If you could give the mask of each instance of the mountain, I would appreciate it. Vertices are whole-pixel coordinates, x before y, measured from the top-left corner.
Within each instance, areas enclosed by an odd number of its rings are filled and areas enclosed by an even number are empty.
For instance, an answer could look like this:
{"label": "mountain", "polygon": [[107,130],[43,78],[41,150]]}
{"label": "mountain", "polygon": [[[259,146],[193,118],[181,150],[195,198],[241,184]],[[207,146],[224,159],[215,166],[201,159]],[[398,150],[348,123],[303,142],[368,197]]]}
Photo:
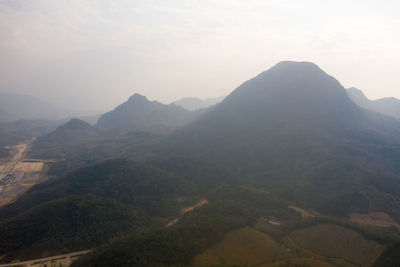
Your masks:
{"label": "mountain", "polygon": [[62,158],[67,151],[76,149],[77,147],[81,147],[93,142],[102,138],[102,134],[100,133],[98,129],[88,123],[78,119],[71,119],[66,123],[58,127],[53,131],[45,135],[41,136],[34,142],[32,150],[29,154],[31,157],[44,158]]}
{"label": "mountain", "polygon": [[219,103],[222,102],[225,97],[226,96],[222,96],[222,97],[215,98],[211,98],[204,100],[203,100],[199,98],[191,97],[183,98],[179,100],[172,103],[185,109],[191,111],[210,107]]}
{"label": "mountain", "polygon": [[[399,166],[396,158],[400,155],[399,144],[400,123],[385,116],[376,116],[368,111],[362,110],[349,99],[343,86],[335,79],[324,72],[314,64],[306,62],[281,62],[269,70],[244,83],[236,89],[223,101],[197,121],[174,133],[165,143],[159,154],[170,155],[191,156],[215,161],[239,172],[246,183],[266,188],[284,198],[335,216],[348,216],[351,212],[368,210],[378,205],[377,199],[371,200],[366,192],[375,191],[379,198],[390,192],[400,202],[400,187]],[[380,207],[400,220],[400,209],[393,209],[388,206]],[[350,203],[343,206],[343,202]]]}
{"label": "mountain", "polygon": [[179,127],[192,121],[197,115],[197,113],[190,112],[173,104],[167,105],[162,104],[156,101],[151,102],[146,97],[139,94],[134,94],[125,102],[120,105],[112,111],[106,113],[101,116],[96,125],[99,128],[110,132],[119,133],[148,130],[161,130]]}
{"label": "mountain", "polygon": [[[139,236],[131,236],[104,246],[75,264],[74,266],[94,266],[193,265],[194,259],[207,247],[213,251],[208,254],[209,264],[224,264],[227,253],[221,252],[216,248],[218,240],[233,234],[231,230],[244,226],[255,227],[255,218],[277,218],[284,223],[275,228],[268,221],[263,231],[273,237],[301,229],[310,229],[314,226],[339,225],[353,231],[375,243],[373,251],[376,252],[377,244],[389,244],[378,263],[389,262],[397,264],[384,266],[398,266],[399,237],[394,229],[382,234],[374,227],[375,234],[370,234],[353,224],[349,228],[348,219],[352,214],[382,212],[400,222],[400,166],[398,162],[400,155],[400,123],[391,118],[361,109],[348,97],[345,89],[337,80],[327,74],[314,64],[306,62],[282,62],[236,88],[225,100],[197,120],[174,133],[166,139],[155,153],[159,157],[181,156],[209,160],[228,169],[239,177],[233,187],[211,190],[208,196],[210,205],[184,217],[176,226]],[[288,221],[295,219],[284,212],[285,203],[315,211],[314,219],[298,221],[296,227]],[[240,236],[238,245],[232,249],[239,260],[238,251],[243,248],[245,236]],[[330,240],[318,235],[318,240],[329,241],[337,234],[331,232]],[[267,203],[280,211],[275,213],[267,207]],[[285,239],[277,237],[276,242],[281,243]],[[234,246],[232,242],[220,247]],[[253,242],[250,251],[255,251]],[[342,253],[338,258],[347,258]],[[243,252],[246,258],[251,254]],[[261,205],[262,200],[269,200]],[[269,261],[275,262],[275,257]]]}
{"label": "mountain", "polygon": [[[237,156],[240,163],[260,161],[259,155],[254,153],[256,151],[272,157],[272,153],[279,152],[271,149],[276,146],[286,144],[287,149],[292,149],[288,142],[298,142],[297,146],[305,146],[301,139],[311,140],[315,136],[314,142],[324,136],[328,137],[342,135],[351,131],[358,130],[368,124],[367,115],[358,108],[347,96],[345,90],[338,81],[324,72],[317,66],[311,63],[303,62],[281,62],[272,68],[245,82],[236,89],[223,101],[197,121],[177,132],[169,141],[174,147],[180,147],[189,153],[207,153],[209,157],[214,153],[224,154],[230,149],[229,160]],[[174,138],[178,142],[174,144]]]}
{"label": "mountain", "polygon": [[[195,120],[149,146],[126,145],[120,150],[129,151],[135,160],[113,160],[85,167],[61,177],[36,186],[9,206],[0,209],[0,250],[10,261],[26,251],[38,253],[59,251],[58,243],[65,248],[77,248],[98,247],[93,253],[76,262],[74,266],[192,266],[196,258],[203,256],[217,261],[215,265],[231,264],[224,259],[228,254],[244,260],[263,244],[262,254],[269,250],[271,244],[284,250],[279,257],[257,258],[253,265],[278,261],[284,265],[287,258],[305,258],[314,260],[301,250],[308,247],[310,237],[315,235],[312,253],[325,256],[321,260],[330,264],[337,260],[362,266],[374,264],[354,261],[353,251],[333,251],[348,246],[362,256],[368,254],[359,244],[368,244],[381,263],[395,261],[399,251],[400,237],[396,226],[400,218],[400,123],[395,119],[360,108],[348,97],[345,89],[337,80],[312,63],[285,61],[243,83],[221,102]],[[141,118],[147,118],[158,104],[136,95],[106,116],[106,122],[115,127],[113,119],[122,127],[134,117],[135,125],[146,125]],[[368,216],[376,213],[382,214],[395,224],[390,228],[358,226],[350,218],[355,215]],[[78,121],[57,128],[58,132],[92,132],[93,127]],[[79,142],[76,146],[99,155],[99,146],[85,146],[88,142]],[[302,247],[286,241],[302,235],[306,243]],[[252,244],[245,250],[245,239]],[[320,228],[327,230],[328,234],[321,235]],[[65,146],[72,147],[76,144],[66,142]],[[250,233],[237,235],[235,231]],[[105,144],[110,140],[99,139]],[[309,265],[321,266],[314,262]]]}
{"label": "mountain", "polygon": [[383,98],[375,100],[370,100],[366,97],[362,91],[356,88],[348,88],[347,91],[348,96],[358,105],[363,108],[376,112],[394,117],[394,118],[399,119],[400,117],[400,100],[392,97]]}

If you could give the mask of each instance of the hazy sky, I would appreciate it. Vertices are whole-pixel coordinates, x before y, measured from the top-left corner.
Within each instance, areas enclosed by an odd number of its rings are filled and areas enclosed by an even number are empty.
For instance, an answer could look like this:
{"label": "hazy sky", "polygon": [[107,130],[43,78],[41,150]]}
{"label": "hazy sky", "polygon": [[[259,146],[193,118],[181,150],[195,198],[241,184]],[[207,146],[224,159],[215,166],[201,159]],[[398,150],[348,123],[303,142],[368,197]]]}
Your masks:
{"label": "hazy sky", "polygon": [[117,1],[57,0],[0,0],[0,90],[34,95],[59,103],[68,102],[71,106],[92,109],[108,109],[123,101],[136,92],[165,103],[187,96],[214,97],[227,94],[244,81],[269,68],[281,60],[312,61],[339,80],[345,87],[355,86],[361,89],[371,98],[390,96],[400,97],[400,1],[336,0],[242,0],[148,0],[144,1],[124,0]]}

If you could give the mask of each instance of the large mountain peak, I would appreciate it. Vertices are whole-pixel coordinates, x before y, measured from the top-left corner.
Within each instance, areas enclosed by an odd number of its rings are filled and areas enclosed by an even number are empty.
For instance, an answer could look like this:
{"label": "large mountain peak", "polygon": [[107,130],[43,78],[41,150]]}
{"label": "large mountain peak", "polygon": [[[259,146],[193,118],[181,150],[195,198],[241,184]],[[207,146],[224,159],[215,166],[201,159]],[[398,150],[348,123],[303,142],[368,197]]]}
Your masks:
{"label": "large mountain peak", "polygon": [[213,116],[218,117],[225,116],[224,120],[234,117],[235,123],[239,120],[243,121],[248,120],[256,121],[265,123],[273,121],[283,122],[294,121],[305,123],[320,124],[331,124],[349,121],[349,116],[357,119],[360,115],[359,111],[355,104],[349,99],[343,86],[334,78],[326,73],[313,63],[307,62],[282,61],[268,70],[245,82],[232,92],[209,117]]}
{"label": "large mountain peak", "polygon": [[230,97],[239,94],[243,97],[243,95],[252,95],[257,98],[261,95],[274,96],[280,92],[284,92],[292,94],[302,95],[306,97],[310,96],[310,94],[326,94],[331,94],[331,97],[335,96],[337,97],[346,98],[346,94],[344,89],[336,79],[326,73],[315,64],[308,62],[302,62],[284,61],[277,64],[268,70],[261,73],[255,77],[245,82],[232,93]]}
{"label": "large mountain peak", "polygon": [[318,74],[325,73],[318,65],[315,64],[315,63],[303,61],[281,61],[267,71],[271,72],[275,71],[280,72],[284,71],[285,72],[291,72],[296,73],[296,74],[300,72],[306,74],[313,74],[320,73]]}
{"label": "large mountain peak", "polygon": [[136,93],[134,95],[130,96],[130,97],[127,102],[132,103],[140,104],[141,103],[150,103],[150,101],[143,95]]}

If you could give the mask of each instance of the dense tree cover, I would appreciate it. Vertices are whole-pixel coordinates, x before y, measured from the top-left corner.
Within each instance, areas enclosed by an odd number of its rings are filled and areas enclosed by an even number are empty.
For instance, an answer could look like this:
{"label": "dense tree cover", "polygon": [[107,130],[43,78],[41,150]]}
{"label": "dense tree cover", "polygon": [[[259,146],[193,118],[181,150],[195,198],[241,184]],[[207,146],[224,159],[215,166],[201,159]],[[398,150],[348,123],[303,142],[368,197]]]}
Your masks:
{"label": "dense tree cover", "polygon": [[198,185],[203,190],[209,189],[221,184],[236,184],[240,181],[237,173],[217,163],[195,158],[185,157],[172,157],[168,158],[154,158],[146,161],[147,163],[162,169],[180,176]]}
{"label": "dense tree cover", "polygon": [[122,205],[116,201],[88,195],[89,196],[63,198],[49,201],[34,207],[12,218],[0,223],[0,228],[1,234],[0,245],[2,254],[7,254],[7,258],[14,258],[12,257],[24,258],[37,257],[41,255],[72,251],[90,248],[108,240],[129,232],[137,232],[150,221],[146,213],[139,209]]}
{"label": "dense tree cover", "polygon": [[390,267],[399,266],[400,262],[400,243],[398,242],[389,246],[383,253],[379,259],[375,262],[374,267]]}
{"label": "dense tree cover", "polygon": [[75,266],[172,266],[190,265],[193,257],[224,238],[225,234],[236,228],[248,225],[253,225],[260,216],[278,216],[283,220],[294,220],[299,218],[296,213],[288,209],[286,205],[263,191],[235,186],[222,186],[209,194],[211,203],[188,213],[175,225],[137,236],[129,237],[103,247],[73,265]]}
{"label": "dense tree cover", "polygon": [[60,126],[52,132],[43,136],[39,137],[35,142],[33,148],[29,153],[31,157],[51,159],[52,158],[63,158],[66,152],[72,150],[77,149],[82,146],[85,146],[86,143],[91,143],[96,141],[102,139],[102,134],[96,128],[85,122],[81,120],[77,119],[73,119]]}
{"label": "dense tree cover", "polygon": [[[65,177],[45,182],[34,187],[15,202],[0,209],[0,250],[6,254],[17,254],[29,255],[49,251],[54,253],[61,250],[75,250],[79,248],[90,248],[113,238],[149,227],[166,224],[170,220],[180,214],[180,208],[191,203],[195,200],[195,185],[171,173],[126,159],[108,161],[78,170],[69,174]],[[183,197],[185,201],[177,201]]]}

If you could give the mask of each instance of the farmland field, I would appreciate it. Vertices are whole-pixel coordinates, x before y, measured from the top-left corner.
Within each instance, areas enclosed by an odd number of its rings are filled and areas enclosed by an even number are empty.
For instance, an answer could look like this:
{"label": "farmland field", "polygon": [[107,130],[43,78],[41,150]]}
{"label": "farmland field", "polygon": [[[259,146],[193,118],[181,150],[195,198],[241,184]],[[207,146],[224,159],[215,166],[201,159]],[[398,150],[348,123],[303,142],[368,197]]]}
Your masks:
{"label": "farmland field", "polygon": [[273,240],[272,238],[265,234],[249,227],[246,227],[233,231],[227,234],[221,242],[213,246],[194,258],[194,266],[205,266],[226,264],[229,265],[252,265],[271,262],[287,257],[289,254],[285,248]]}
{"label": "farmland field", "polygon": [[372,212],[368,214],[354,213],[353,212],[350,216],[350,221],[356,223],[365,225],[369,225],[379,227],[389,227],[393,226],[397,228],[400,232],[400,226],[391,216],[386,213],[382,212]]}
{"label": "farmland field", "polygon": [[43,167],[43,162],[19,162],[15,168],[15,169],[20,170],[26,173],[38,172],[42,172],[41,171]]}
{"label": "farmland field", "polygon": [[317,267],[330,267],[337,266],[331,264],[320,261],[315,259],[307,258],[295,258],[293,259],[289,259],[273,263],[270,263],[259,265],[261,267],[285,267],[298,266]]}
{"label": "farmland field", "polygon": [[296,230],[290,233],[290,238],[301,247],[305,249],[324,256],[332,258],[341,258],[347,261],[360,266],[371,266],[379,258],[385,247],[373,241],[365,239],[362,235],[354,231],[332,224],[322,224],[309,227],[304,229]]}

